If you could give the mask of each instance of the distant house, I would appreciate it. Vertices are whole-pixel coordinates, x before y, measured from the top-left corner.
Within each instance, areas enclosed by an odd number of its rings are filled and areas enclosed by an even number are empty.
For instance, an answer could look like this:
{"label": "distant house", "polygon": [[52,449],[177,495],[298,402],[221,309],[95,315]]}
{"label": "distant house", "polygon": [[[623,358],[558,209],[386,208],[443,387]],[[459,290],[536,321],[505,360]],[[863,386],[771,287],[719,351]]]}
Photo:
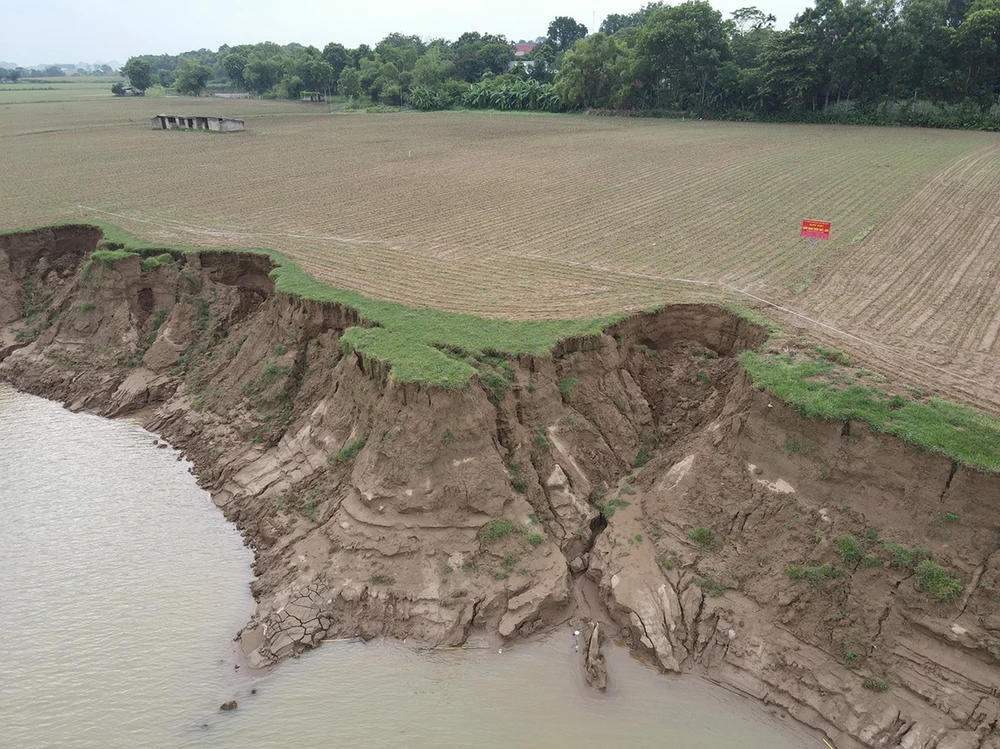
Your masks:
{"label": "distant house", "polygon": [[523,66],[527,73],[531,73],[534,69],[536,61],[532,60],[517,60],[508,62],[508,70],[512,70],[519,65]]}
{"label": "distant house", "polygon": [[185,117],[174,115],[161,114],[151,119],[152,129],[157,130],[171,130],[182,129],[205,130],[219,132],[243,131],[245,127],[244,120],[210,116],[204,117]]}
{"label": "distant house", "polygon": [[537,44],[531,43],[525,43],[523,44],[516,44],[515,47],[514,57],[523,57],[529,54],[533,51]]}
{"label": "distant house", "polygon": [[300,95],[300,101],[317,102],[325,102],[325,95],[323,92],[315,91],[302,91]]}

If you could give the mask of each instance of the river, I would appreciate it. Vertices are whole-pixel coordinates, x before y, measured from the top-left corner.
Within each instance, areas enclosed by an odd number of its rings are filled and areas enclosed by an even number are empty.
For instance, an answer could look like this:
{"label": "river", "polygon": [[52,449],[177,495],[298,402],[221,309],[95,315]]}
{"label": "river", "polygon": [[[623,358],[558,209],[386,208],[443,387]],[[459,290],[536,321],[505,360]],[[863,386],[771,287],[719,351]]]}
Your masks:
{"label": "river", "polygon": [[[669,678],[631,657],[623,647],[606,647],[610,686],[606,695],[584,687],[573,632],[563,627],[539,641],[504,648],[428,652],[391,641],[330,643],[255,680],[234,667],[232,637],[254,611],[249,589],[252,557],[173,448],[157,448],[155,437],[132,422],[71,413],[56,404],[0,387],[0,747],[131,747],[221,749],[232,747],[533,747],[699,749],[823,749],[817,736],[757,703],[695,677]],[[239,709],[223,714],[218,707],[233,698]]]}

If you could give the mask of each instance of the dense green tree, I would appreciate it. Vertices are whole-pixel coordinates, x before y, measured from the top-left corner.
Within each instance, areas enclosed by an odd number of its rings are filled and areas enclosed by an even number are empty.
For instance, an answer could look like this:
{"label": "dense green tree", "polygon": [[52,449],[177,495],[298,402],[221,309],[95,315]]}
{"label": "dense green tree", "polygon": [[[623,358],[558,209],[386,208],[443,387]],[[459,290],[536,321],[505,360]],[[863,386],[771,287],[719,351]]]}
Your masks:
{"label": "dense green tree", "polygon": [[649,3],[638,11],[630,14],[611,14],[606,17],[600,26],[599,31],[607,35],[618,35],[626,29],[638,29],[642,27],[653,12],[663,7],[665,3],[657,1]]}
{"label": "dense green tree", "polygon": [[233,51],[226,55],[221,62],[226,75],[233,83],[238,88],[244,88],[246,84],[244,73],[248,60],[247,54],[242,51]]}
{"label": "dense green tree", "polygon": [[632,57],[628,47],[613,37],[598,33],[576,43],[574,47],[565,54],[557,83],[554,90],[562,105],[568,109],[599,107],[618,107],[623,97],[623,87],[628,85],[631,72]]}
{"label": "dense green tree", "polygon": [[994,103],[1000,105],[1000,16],[1000,3],[978,1],[971,9],[958,29],[955,38],[956,46],[961,55],[964,78],[964,88],[967,95],[988,105]]}
{"label": "dense green tree", "polygon": [[302,82],[302,90],[319,91],[325,91],[334,89],[336,85],[337,75],[332,65],[320,57],[303,56],[295,67],[295,74]]}
{"label": "dense green tree", "polygon": [[131,85],[138,92],[144,92],[151,86],[153,81],[150,63],[144,59],[137,57],[131,57],[122,68],[122,73],[128,78]]}
{"label": "dense green tree", "polygon": [[358,97],[361,93],[362,89],[359,71],[352,67],[347,67],[342,72],[338,80],[338,92],[343,95],[352,99]]}
{"label": "dense green tree", "polygon": [[247,88],[254,93],[263,94],[278,84],[282,78],[286,61],[280,56],[265,57],[263,53],[255,51],[248,56],[243,72],[243,77]]}
{"label": "dense green tree", "polygon": [[212,71],[209,67],[190,60],[184,60],[182,68],[178,72],[173,86],[179,93],[198,96],[205,88],[212,75]]}
{"label": "dense green tree", "polygon": [[682,109],[690,105],[704,106],[712,77],[720,65],[731,56],[726,26],[720,13],[703,0],[690,0],[682,4],[657,10],[650,16],[637,41],[637,51],[641,57],[641,67],[652,95],[662,104],[675,105]]}
{"label": "dense green tree", "polygon": [[336,43],[330,43],[325,46],[322,53],[323,59],[333,68],[335,80],[339,79],[342,72],[350,63],[350,57],[347,49],[342,44]]}
{"label": "dense green tree", "polygon": [[577,41],[586,37],[588,32],[587,27],[581,23],[577,23],[572,17],[558,16],[548,25],[547,36],[548,42],[559,51],[566,51]]}

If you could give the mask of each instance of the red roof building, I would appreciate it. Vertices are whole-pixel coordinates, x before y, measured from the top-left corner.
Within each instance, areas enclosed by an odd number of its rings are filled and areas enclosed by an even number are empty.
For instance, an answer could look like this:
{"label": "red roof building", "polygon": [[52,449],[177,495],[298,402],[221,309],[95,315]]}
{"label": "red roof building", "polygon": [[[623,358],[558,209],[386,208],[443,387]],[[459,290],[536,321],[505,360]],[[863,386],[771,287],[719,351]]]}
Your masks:
{"label": "red roof building", "polygon": [[514,57],[522,57],[532,52],[536,45],[533,43],[528,43],[526,44],[516,44],[515,48]]}

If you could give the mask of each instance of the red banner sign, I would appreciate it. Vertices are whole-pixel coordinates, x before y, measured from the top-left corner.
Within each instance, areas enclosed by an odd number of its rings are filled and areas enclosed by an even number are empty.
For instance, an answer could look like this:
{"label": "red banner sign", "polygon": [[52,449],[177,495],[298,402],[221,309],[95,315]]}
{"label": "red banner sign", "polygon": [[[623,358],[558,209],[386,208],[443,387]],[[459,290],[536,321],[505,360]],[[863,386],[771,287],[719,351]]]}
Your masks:
{"label": "red banner sign", "polygon": [[800,231],[800,237],[825,240],[829,239],[832,224],[828,221],[803,220]]}

